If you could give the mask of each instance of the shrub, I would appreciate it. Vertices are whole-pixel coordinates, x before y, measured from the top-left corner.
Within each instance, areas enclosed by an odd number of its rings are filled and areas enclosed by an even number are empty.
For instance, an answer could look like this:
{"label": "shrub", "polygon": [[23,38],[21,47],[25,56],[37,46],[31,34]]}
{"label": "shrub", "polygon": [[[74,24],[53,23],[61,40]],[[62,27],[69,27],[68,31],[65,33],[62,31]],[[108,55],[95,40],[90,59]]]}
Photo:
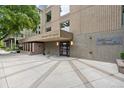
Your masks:
{"label": "shrub", "polygon": [[124,59],[124,52],[120,53],[120,58],[123,59]]}
{"label": "shrub", "polygon": [[0,41],[0,47],[1,49],[5,49],[5,47],[3,41]]}
{"label": "shrub", "polygon": [[6,51],[12,51],[12,49],[10,48],[5,48]]}
{"label": "shrub", "polygon": [[4,46],[0,46],[1,49],[5,49],[5,47]]}

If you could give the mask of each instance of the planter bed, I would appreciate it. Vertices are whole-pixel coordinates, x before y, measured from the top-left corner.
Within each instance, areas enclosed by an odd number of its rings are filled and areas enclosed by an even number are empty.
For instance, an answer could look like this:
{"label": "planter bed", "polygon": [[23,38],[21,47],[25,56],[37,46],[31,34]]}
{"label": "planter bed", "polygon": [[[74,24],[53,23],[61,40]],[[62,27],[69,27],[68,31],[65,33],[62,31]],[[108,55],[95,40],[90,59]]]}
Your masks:
{"label": "planter bed", "polygon": [[115,60],[117,61],[117,64],[119,72],[124,74],[124,60],[120,59]]}

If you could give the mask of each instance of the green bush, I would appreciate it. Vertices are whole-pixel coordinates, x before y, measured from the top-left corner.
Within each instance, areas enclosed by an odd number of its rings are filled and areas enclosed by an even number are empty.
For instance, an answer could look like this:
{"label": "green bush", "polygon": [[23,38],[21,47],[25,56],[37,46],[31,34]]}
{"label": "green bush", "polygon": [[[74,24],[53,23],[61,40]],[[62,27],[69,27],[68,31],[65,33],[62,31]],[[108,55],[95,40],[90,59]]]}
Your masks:
{"label": "green bush", "polygon": [[5,47],[4,46],[0,46],[1,49],[5,49]]}
{"label": "green bush", "polygon": [[12,49],[10,48],[5,48],[6,51],[12,51]]}
{"label": "green bush", "polygon": [[0,41],[0,47],[1,49],[5,49],[5,47],[3,41]]}
{"label": "green bush", "polygon": [[121,60],[122,59],[124,59],[124,52],[120,53]]}

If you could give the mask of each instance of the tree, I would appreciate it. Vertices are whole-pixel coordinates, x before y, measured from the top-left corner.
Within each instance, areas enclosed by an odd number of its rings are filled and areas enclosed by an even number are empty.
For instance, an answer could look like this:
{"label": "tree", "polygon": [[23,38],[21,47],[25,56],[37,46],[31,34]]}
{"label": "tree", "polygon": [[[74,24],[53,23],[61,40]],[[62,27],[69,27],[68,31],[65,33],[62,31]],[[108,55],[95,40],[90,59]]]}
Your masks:
{"label": "tree", "polygon": [[32,5],[0,5],[0,40],[1,40],[8,36],[9,35],[17,33],[21,33],[19,32],[22,31],[25,29],[35,31],[37,27],[37,26],[40,22],[40,18],[37,7]]}

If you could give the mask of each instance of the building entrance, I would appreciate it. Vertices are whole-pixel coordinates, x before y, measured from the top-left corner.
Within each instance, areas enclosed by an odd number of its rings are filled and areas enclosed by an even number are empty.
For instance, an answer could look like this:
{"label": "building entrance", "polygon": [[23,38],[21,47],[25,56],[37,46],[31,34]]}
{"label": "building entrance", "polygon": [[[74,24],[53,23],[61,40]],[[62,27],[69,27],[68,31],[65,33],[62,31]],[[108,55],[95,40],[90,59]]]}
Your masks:
{"label": "building entrance", "polygon": [[59,47],[59,52],[60,56],[70,56],[70,42],[60,42]]}

